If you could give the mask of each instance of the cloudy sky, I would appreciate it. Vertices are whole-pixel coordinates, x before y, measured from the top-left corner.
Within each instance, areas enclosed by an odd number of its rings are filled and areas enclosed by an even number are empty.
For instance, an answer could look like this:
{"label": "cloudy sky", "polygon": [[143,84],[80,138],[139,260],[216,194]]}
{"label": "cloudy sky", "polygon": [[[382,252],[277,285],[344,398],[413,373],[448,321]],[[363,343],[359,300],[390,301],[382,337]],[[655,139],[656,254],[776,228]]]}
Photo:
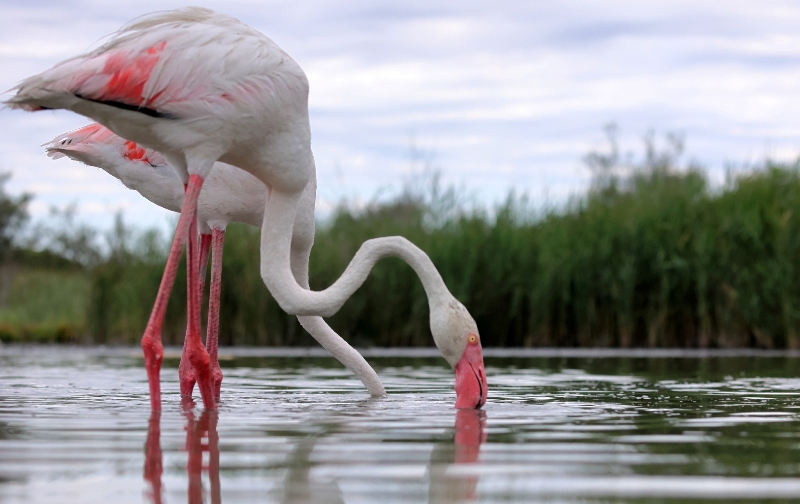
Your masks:
{"label": "cloudy sky", "polygon": [[[617,122],[624,149],[638,149],[647,130],[685,133],[687,157],[704,165],[714,180],[721,180],[725,165],[750,166],[766,158],[793,159],[800,153],[800,6],[794,1],[682,1],[584,0],[459,2],[338,0],[212,1],[202,4],[232,15],[266,33],[298,61],[309,76],[311,121],[319,181],[318,208],[322,213],[342,198],[369,200],[376,194],[390,194],[414,176],[409,144],[428,152],[446,180],[487,204],[502,199],[512,187],[537,199],[559,200],[586,187],[590,175],[580,160],[587,151],[604,146],[603,124]],[[8,190],[34,192],[33,214],[43,216],[49,207],[78,202],[81,217],[99,225],[108,225],[114,212],[122,208],[128,221],[144,225],[163,223],[168,216],[102,172],[67,160],[50,161],[39,145],[65,131],[84,125],[86,120],[68,112],[25,113],[0,109],[0,170],[14,172]],[[0,89],[9,89],[19,80],[89,48],[133,17],[155,10],[183,6],[173,1],[74,1],[4,0],[0,12]]]}

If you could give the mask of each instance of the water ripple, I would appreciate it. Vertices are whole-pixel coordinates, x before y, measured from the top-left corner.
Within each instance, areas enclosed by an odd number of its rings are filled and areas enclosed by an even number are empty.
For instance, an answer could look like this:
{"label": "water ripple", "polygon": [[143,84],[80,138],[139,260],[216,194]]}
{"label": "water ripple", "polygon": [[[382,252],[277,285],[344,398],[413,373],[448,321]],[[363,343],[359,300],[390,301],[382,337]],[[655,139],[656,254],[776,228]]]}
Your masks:
{"label": "water ripple", "polygon": [[136,349],[34,348],[0,348],[0,502],[387,502],[636,502],[650,498],[685,500],[713,498],[725,500],[800,499],[800,423],[800,380],[794,376],[794,356],[771,354],[745,356],[597,355],[590,357],[555,353],[526,356],[497,354],[486,362],[491,395],[483,412],[453,410],[452,373],[443,361],[423,352],[368,353],[389,393],[387,398],[369,399],[360,383],[334,361],[314,351],[261,352],[231,351],[223,362],[223,401],[217,414],[181,407],[175,358],[166,359],[162,376],[164,412],[151,417],[146,378]]}

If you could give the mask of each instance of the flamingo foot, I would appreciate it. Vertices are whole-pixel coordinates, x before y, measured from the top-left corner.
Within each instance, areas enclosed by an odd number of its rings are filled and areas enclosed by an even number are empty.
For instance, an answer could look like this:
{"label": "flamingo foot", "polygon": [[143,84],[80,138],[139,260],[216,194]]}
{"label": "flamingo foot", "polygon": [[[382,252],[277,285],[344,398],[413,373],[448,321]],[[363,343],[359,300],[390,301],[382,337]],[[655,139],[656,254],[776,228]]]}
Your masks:
{"label": "flamingo foot", "polygon": [[[200,391],[205,410],[212,410],[216,409],[216,402],[214,392],[214,386],[212,382],[212,375],[211,360],[205,348],[201,344],[190,344],[187,353],[188,360],[194,372],[198,387]],[[197,335],[195,340],[199,343],[199,335]]]}
{"label": "flamingo foot", "polygon": [[186,353],[186,349],[184,349],[179,366],[179,375],[180,393],[183,398],[191,399],[196,380],[195,375]]}
{"label": "flamingo foot", "polygon": [[181,408],[184,413],[189,413],[194,409],[196,405],[194,401],[191,397],[181,396]]}
{"label": "flamingo foot", "polygon": [[[196,381],[195,375],[187,356],[189,335],[188,330],[184,340],[184,344],[179,367],[179,377],[180,391],[182,398],[186,398],[191,399]],[[212,236],[209,234],[200,234],[200,263],[198,280],[199,286],[200,298],[202,301],[204,287],[205,277]]]}
{"label": "flamingo foot", "polygon": [[211,375],[212,383],[214,391],[214,396],[217,402],[221,401],[220,400],[221,394],[221,385],[223,378],[223,374],[220,367],[218,362],[214,362],[211,366]]}

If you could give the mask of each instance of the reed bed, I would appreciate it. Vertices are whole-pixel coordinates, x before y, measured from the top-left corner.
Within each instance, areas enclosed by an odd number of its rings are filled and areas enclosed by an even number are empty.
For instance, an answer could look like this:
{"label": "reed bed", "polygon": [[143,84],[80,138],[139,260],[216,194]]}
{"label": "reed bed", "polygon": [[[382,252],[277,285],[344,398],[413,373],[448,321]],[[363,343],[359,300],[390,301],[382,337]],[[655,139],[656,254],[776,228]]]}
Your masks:
{"label": "reed bed", "polygon": [[[430,255],[453,294],[467,306],[479,325],[484,346],[719,347],[799,348],[800,344],[800,172],[798,164],[770,164],[744,175],[730,177],[723,187],[711,188],[703,171],[692,168],[677,169],[666,163],[651,163],[624,176],[598,178],[592,189],[556,209],[532,211],[529,199],[513,195],[491,211],[459,203],[454,190],[407,191],[392,200],[357,209],[343,205],[327,223],[319,226],[311,259],[311,287],[319,290],[331,284],[343,271],[362,241],[373,237],[404,235]],[[120,222],[108,251],[93,265],[59,278],[61,315],[55,322],[71,341],[112,344],[135,344],[142,334],[160,279],[168,240],[154,232],[133,233]],[[411,269],[397,258],[381,261],[366,282],[328,323],[347,340],[358,346],[431,346],[425,292]],[[259,275],[259,233],[254,229],[232,224],[227,233],[224,257],[220,341],[222,345],[312,345],[314,340],[272,300]],[[185,328],[185,276],[182,268],[173,291],[164,328],[165,343],[180,344]],[[0,339],[25,341],[37,316],[24,307],[0,309]],[[40,304],[42,298],[28,292]]]}

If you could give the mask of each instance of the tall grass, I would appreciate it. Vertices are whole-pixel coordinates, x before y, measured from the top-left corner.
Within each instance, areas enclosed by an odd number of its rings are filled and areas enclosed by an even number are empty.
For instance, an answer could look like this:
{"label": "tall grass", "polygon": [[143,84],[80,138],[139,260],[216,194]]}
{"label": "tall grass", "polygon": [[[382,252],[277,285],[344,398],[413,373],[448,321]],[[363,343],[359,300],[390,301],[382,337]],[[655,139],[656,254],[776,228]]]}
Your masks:
{"label": "tall grass", "polygon": [[16,272],[8,302],[0,310],[0,341],[11,342],[78,342],[86,327],[86,310],[91,285],[87,275],[79,271],[64,271],[23,269]]}
{"label": "tall grass", "polygon": [[[757,347],[772,348],[800,348],[800,165],[768,165],[747,175],[730,178],[724,187],[712,189],[702,171],[690,168],[677,169],[666,159],[656,159],[624,176],[599,176],[591,190],[560,208],[536,215],[528,211],[525,198],[512,196],[492,212],[458,205],[454,190],[404,193],[392,201],[357,210],[343,206],[318,232],[311,259],[311,288],[327,287],[340,275],[364,239],[402,234],[428,253],[454,295],[466,305],[476,319],[485,346]],[[102,343],[136,343],[143,332],[163,268],[166,240],[151,232],[134,240],[122,225],[107,257],[85,273],[90,288],[82,327],[87,341]],[[424,290],[409,266],[394,258],[380,262],[365,283],[329,322],[344,338],[357,345],[400,346],[432,346]],[[224,345],[308,345],[314,342],[272,299],[259,277],[259,239],[257,230],[232,224],[228,231],[225,244],[220,342]],[[164,342],[176,344],[183,340],[185,276],[181,271],[171,298],[164,328]]]}

